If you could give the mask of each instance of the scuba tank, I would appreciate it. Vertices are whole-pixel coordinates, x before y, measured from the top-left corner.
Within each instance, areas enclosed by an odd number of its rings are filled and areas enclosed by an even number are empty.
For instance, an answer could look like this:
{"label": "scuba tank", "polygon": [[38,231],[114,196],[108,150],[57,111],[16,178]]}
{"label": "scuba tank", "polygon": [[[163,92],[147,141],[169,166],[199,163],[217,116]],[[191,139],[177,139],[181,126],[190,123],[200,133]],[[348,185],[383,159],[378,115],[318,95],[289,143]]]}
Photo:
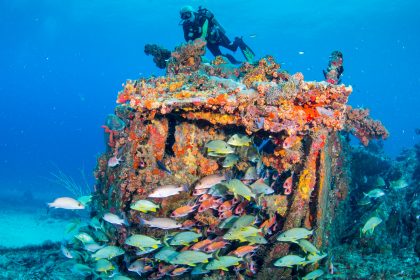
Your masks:
{"label": "scuba tank", "polygon": [[214,26],[215,27],[219,29],[219,31],[223,33],[224,35],[226,32],[224,28],[223,28],[215,18],[213,13],[207,9],[200,6],[198,10],[198,14],[205,17],[209,20],[209,24],[211,22]]}

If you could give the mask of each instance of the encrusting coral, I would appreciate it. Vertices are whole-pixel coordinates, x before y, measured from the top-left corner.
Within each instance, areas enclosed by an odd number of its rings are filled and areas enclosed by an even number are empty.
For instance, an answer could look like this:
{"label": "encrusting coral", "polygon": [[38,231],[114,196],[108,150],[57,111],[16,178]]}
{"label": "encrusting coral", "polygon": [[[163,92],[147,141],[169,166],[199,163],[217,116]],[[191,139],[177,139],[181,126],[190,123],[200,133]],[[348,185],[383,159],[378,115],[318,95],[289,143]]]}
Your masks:
{"label": "encrusting coral", "polygon": [[[253,224],[259,228],[256,255],[246,255],[233,269],[223,268],[230,275],[264,278],[268,275],[293,275],[289,268],[274,268],[272,262],[296,249],[288,244],[274,241],[278,233],[293,228],[318,228],[313,239],[319,248],[325,247],[327,219],[338,205],[327,201],[333,179],[328,160],[339,161],[334,151],[341,141],[338,132],[348,130],[354,133],[366,144],[369,139],[388,136],[381,123],[370,121],[366,111],[352,109],[346,104],[353,88],[332,83],[304,81],[302,73],[288,74],[269,55],[254,64],[244,63],[240,68],[234,67],[219,57],[210,63],[202,63],[206,42],[198,40],[180,46],[172,53],[167,65],[167,76],[127,81],[117,98],[116,116],[111,121],[119,125],[117,130],[109,130],[109,151],[99,159],[96,175],[97,180],[94,204],[99,213],[111,212],[125,217],[131,226],[118,227],[110,243],[122,245],[128,260],[136,256],[133,248],[123,244],[127,237],[139,233],[164,240],[166,235],[161,229],[152,229],[138,225],[153,218],[167,218],[187,209],[176,221],[183,226],[180,232],[188,229],[201,235],[200,242],[210,235],[213,240],[228,239],[223,223],[229,218],[247,215],[254,217]],[[176,195],[153,200],[160,205],[156,213],[140,213],[129,206],[134,202],[147,199],[160,186],[180,186]],[[211,194],[197,187],[198,181],[208,176],[223,176],[225,190],[216,188]],[[226,256],[240,247],[240,241],[223,242],[220,255]],[[153,269],[149,277],[173,275],[169,272]],[[246,193],[252,184],[264,190],[259,193]],[[111,166],[105,163],[112,157],[120,159],[119,163]],[[345,194],[345,186],[340,186],[339,193]],[[169,237],[180,230],[169,230]],[[326,207],[329,202],[332,207],[320,209],[319,205]],[[335,202],[344,198],[336,195]],[[152,252],[147,258],[155,258]]]}
{"label": "encrusting coral", "polygon": [[345,130],[352,132],[366,147],[369,143],[369,140],[374,139],[385,139],[390,135],[386,129],[381,123],[380,121],[374,120],[369,116],[369,109],[354,109],[349,105],[346,112],[345,125]]}

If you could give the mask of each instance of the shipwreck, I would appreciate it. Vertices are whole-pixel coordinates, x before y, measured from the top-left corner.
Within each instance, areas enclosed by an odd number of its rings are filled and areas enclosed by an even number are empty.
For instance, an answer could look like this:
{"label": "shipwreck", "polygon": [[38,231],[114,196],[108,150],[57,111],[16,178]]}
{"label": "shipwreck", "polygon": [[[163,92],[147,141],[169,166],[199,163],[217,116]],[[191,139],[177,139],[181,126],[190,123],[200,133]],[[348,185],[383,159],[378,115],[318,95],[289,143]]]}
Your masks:
{"label": "shipwreck", "polygon": [[[351,108],[347,103],[353,88],[340,83],[339,78],[340,72],[333,60],[325,72],[326,82],[305,81],[302,73],[289,74],[269,55],[252,64],[246,62],[238,67],[228,64],[221,56],[206,64],[202,59],[206,44],[199,40],[182,45],[174,50],[166,64],[166,75],[127,81],[118,95],[114,114],[109,115],[104,126],[107,150],[99,159],[95,172],[96,182],[91,216],[100,216],[109,212],[126,218],[127,225],[116,226],[111,224],[104,225],[108,237],[107,245],[118,246],[124,250],[124,256],[113,259],[119,270],[133,277],[140,277],[128,271],[125,263],[141,258],[151,268],[140,275],[142,279],[158,279],[163,277],[222,279],[287,279],[295,275],[303,276],[321,266],[327,259],[329,248],[336,241],[332,226],[339,203],[347,196],[349,179],[342,150],[350,132],[366,144],[372,139],[386,138],[388,133],[379,121],[371,120],[368,110]],[[184,251],[193,251],[192,245],[208,239],[213,243],[223,241],[222,246],[204,251],[210,255],[206,261],[191,265],[156,259],[156,253],[167,247],[179,254]],[[296,242],[279,242],[279,234],[294,228],[305,228],[312,233],[305,238],[318,250],[320,260],[308,261],[307,254]],[[147,251],[126,244],[126,239],[134,235],[144,235],[158,240],[159,245]],[[255,234],[229,239],[225,235],[232,230],[232,225],[243,216],[253,217],[241,228],[257,229]],[[294,264],[290,266],[275,265],[277,260],[291,254],[301,256],[309,264],[297,271]],[[187,231],[200,235],[191,243],[171,245],[171,239],[178,233]],[[167,218],[176,221],[174,229],[150,227],[146,222],[157,218]],[[148,197],[161,186],[178,186],[180,192],[166,197]],[[219,183],[203,190],[195,188],[200,180],[213,175],[224,176]],[[138,200],[147,200],[159,206],[153,211],[138,211],[130,207]],[[185,215],[174,215],[174,211],[184,206],[191,206]],[[252,246],[252,252],[242,254],[237,251],[240,246]],[[236,256],[238,260],[216,266],[227,256]],[[263,191],[256,190],[257,184]],[[206,207],[199,207],[205,202]]]}

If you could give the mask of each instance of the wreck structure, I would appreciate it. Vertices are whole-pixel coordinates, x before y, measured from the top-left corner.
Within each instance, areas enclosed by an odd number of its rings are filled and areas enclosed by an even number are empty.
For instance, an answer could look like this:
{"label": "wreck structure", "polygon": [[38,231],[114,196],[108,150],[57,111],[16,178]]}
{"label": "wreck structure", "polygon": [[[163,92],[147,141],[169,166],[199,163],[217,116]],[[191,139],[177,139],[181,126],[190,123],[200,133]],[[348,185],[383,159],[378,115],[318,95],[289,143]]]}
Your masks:
{"label": "wreck structure", "polygon": [[[255,227],[264,228],[261,234],[266,241],[259,244],[254,254],[247,257],[235,267],[230,267],[222,274],[211,271],[205,274],[210,279],[235,279],[239,275],[248,279],[286,279],[297,274],[301,276],[321,265],[315,262],[301,270],[273,266],[275,260],[292,253],[298,254],[300,249],[296,244],[276,241],[278,234],[288,229],[302,227],[315,230],[309,240],[321,251],[327,253],[334,240],[334,232],[331,228],[336,209],[346,197],[349,178],[342,150],[346,133],[353,133],[366,145],[370,139],[387,138],[387,132],[380,122],[370,119],[367,110],[351,108],[347,103],[352,90],[351,86],[326,82],[305,81],[301,73],[289,74],[271,57],[265,57],[253,64],[245,63],[238,67],[228,64],[221,56],[208,63],[202,61],[206,43],[199,40],[178,47],[167,63],[167,75],[127,81],[118,96],[114,115],[109,116],[104,127],[107,141],[107,151],[98,160],[94,201],[95,214],[110,212],[127,218],[129,226],[109,227],[110,245],[122,246],[128,259],[135,260],[135,249],[124,244],[126,239],[133,234],[142,234],[160,239],[167,235],[187,229],[204,234],[202,239],[221,237],[227,230],[219,227],[225,217],[248,214],[256,217]],[[215,208],[200,211],[196,209],[184,217],[176,219],[184,227],[171,230],[153,229],[142,224],[142,220],[149,220],[155,217],[170,217],[173,211],[183,205],[194,205],[198,203],[194,187],[199,180],[211,174],[225,174],[230,178],[238,179],[248,185],[260,179],[273,189],[273,193],[260,195],[249,200],[229,192],[220,203],[237,198],[230,211],[224,215]],[[185,186],[186,190],[176,195],[154,200],[160,207],[156,213],[142,213],[130,208],[131,203],[148,197],[155,188],[165,185]],[[233,164],[224,164],[226,157],[211,154],[205,145],[211,141],[218,140],[228,141],[234,134],[247,136],[252,142],[247,145],[232,147],[237,157]],[[232,241],[218,252],[219,256],[228,255],[240,245]],[[144,278],[160,276],[156,261],[156,268],[146,274]],[[189,279],[194,276],[188,271],[178,279]],[[120,271],[127,271],[120,260]],[[108,164],[112,158],[116,164]],[[239,204],[243,208],[236,211]],[[151,252],[147,257],[153,259]]]}

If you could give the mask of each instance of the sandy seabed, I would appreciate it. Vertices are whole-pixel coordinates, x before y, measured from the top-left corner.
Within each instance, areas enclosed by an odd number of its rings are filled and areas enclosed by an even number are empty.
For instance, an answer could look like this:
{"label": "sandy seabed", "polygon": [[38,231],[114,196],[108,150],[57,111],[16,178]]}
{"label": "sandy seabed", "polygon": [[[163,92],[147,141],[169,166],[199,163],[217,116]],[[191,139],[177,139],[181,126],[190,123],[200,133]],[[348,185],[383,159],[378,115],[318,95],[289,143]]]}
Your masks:
{"label": "sandy seabed", "polygon": [[64,236],[65,226],[70,222],[66,220],[56,219],[48,215],[46,208],[35,208],[31,210],[27,209],[23,210],[15,209],[0,209],[0,246],[5,247],[19,247],[31,245],[40,245],[47,241],[58,242],[63,240]]}

